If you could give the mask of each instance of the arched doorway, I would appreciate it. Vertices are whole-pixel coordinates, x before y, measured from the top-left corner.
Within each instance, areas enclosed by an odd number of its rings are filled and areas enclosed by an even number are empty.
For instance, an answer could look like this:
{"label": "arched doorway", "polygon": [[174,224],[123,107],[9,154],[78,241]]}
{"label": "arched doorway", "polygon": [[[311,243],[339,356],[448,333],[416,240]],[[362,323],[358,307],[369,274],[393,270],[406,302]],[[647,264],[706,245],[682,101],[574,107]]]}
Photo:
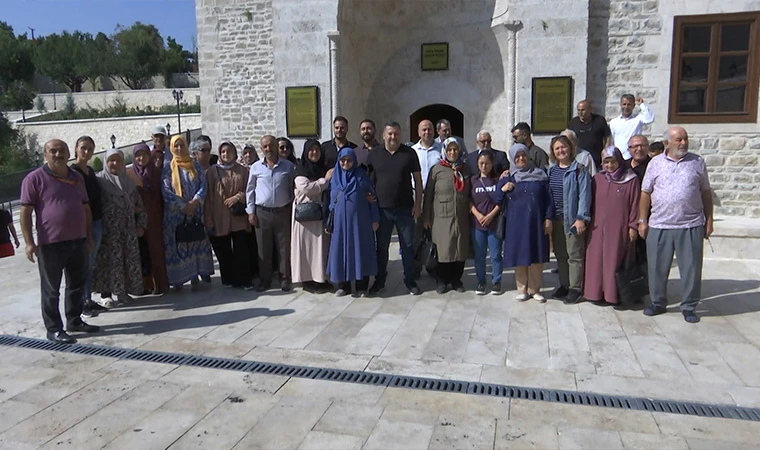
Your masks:
{"label": "arched doorway", "polygon": [[420,122],[426,119],[432,121],[434,125],[441,119],[446,119],[450,121],[452,129],[452,135],[464,138],[464,116],[462,112],[456,108],[452,106],[444,104],[432,104],[419,109],[410,115],[410,141],[416,143],[419,139],[418,130],[418,126]]}

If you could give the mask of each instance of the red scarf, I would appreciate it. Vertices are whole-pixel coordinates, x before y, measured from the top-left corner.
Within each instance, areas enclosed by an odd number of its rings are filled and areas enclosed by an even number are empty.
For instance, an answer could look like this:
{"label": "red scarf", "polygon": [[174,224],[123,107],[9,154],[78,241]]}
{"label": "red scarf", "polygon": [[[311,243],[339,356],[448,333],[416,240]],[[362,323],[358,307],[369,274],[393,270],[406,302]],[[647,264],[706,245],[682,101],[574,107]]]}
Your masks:
{"label": "red scarf", "polygon": [[462,192],[465,188],[465,182],[463,174],[461,172],[461,167],[462,157],[456,163],[452,164],[446,159],[441,159],[440,163],[442,166],[451,168],[453,170],[454,178],[454,185],[457,192]]}

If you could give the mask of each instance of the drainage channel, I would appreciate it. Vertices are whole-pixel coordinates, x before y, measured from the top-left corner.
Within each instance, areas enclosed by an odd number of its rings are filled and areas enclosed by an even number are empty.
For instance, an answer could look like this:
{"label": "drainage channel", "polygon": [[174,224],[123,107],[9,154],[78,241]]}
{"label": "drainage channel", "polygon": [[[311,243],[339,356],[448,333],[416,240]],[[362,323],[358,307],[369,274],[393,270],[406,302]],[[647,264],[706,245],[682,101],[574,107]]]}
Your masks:
{"label": "drainage channel", "polygon": [[281,364],[135,349],[128,349],[88,344],[67,345],[44,340],[18,336],[0,335],[0,345],[48,351],[107,357],[129,360],[218,369],[330,381],[400,388],[541,401],[565,404],[603,407],[615,409],[660,412],[712,418],[724,418],[760,422],[760,408],[749,408],[730,405],[710,404],[602,394],[562,390],[522,387],[474,382],[417,377],[336,369]]}

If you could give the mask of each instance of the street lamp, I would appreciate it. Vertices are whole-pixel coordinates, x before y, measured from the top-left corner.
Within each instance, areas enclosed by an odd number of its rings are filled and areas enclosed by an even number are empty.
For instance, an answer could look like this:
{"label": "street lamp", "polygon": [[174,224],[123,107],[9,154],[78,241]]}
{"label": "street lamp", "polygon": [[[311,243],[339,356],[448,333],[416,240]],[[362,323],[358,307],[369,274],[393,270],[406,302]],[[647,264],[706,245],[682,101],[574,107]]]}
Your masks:
{"label": "street lamp", "polygon": [[112,134],[110,137],[110,140],[112,144],[112,148],[115,148],[116,136]]}
{"label": "street lamp", "polygon": [[177,104],[178,127],[178,133],[182,134],[181,133],[180,108],[180,101],[182,100],[183,96],[183,92],[184,91],[180,90],[179,91],[175,89],[175,90],[172,91],[172,95],[175,100]]}
{"label": "street lamp", "polygon": [[167,123],[166,126],[167,133],[168,137],[171,137],[171,133],[170,131],[171,127],[170,123]]}

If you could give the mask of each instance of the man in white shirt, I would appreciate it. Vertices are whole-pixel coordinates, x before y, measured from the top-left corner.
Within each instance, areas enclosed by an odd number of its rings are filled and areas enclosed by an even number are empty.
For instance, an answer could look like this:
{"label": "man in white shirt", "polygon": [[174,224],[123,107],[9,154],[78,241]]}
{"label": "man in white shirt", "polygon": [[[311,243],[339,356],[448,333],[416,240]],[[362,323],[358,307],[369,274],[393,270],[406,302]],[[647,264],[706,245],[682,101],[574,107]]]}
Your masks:
{"label": "man in white shirt", "polygon": [[[625,160],[630,160],[632,156],[628,151],[628,143],[631,137],[635,135],[642,134],[642,129],[643,125],[651,124],[654,120],[654,115],[640,96],[635,98],[632,94],[624,94],[621,98],[621,115],[611,120],[609,124],[612,138],[614,144],[621,152]],[[639,113],[635,114],[633,113],[635,106],[639,106]]]}
{"label": "man in white shirt", "polygon": [[421,139],[416,143],[412,147],[417,154],[420,163],[423,188],[426,186],[427,179],[431,168],[440,162],[441,158],[441,152],[442,144],[434,140],[434,132],[433,123],[429,120],[422,120],[418,126],[418,133]]}
{"label": "man in white shirt", "polygon": [[438,134],[438,138],[435,138],[436,143],[441,144],[448,138],[452,136],[452,130],[450,121],[446,119],[440,119],[436,125],[436,130]]}

